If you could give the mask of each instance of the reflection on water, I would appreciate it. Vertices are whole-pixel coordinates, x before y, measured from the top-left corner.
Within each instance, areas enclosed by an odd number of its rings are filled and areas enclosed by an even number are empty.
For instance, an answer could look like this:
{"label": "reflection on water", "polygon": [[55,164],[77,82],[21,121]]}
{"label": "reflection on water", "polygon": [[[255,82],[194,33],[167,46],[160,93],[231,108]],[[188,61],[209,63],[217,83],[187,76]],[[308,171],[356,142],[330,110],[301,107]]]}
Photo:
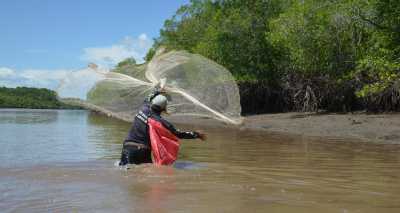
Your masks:
{"label": "reflection on water", "polygon": [[[191,141],[183,141],[179,161],[172,167],[155,167],[151,165],[130,166],[128,170],[114,166],[115,160],[119,157],[121,141],[130,125],[83,111],[54,111],[56,120],[46,123],[0,122],[0,146],[0,210],[7,212],[188,212],[400,212],[400,146],[392,144],[364,143],[332,139],[293,137],[254,131],[242,131],[230,129],[206,128],[210,138],[207,142]],[[0,119],[13,115],[1,112]],[[24,137],[31,138],[29,142],[19,140]],[[50,159],[43,157],[51,154]],[[49,116],[43,111],[43,117]],[[14,143],[23,145],[9,145]]]}
{"label": "reflection on water", "polygon": [[25,109],[0,109],[0,124],[29,124],[48,123],[52,123],[56,121],[57,121],[58,112],[54,110],[45,110]]}
{"label": "reflection on water", "polygon": [[104,158],[114,159],[118,155],[116,150],[120,150],[121,141],[124,137],[129,126],[128,124],[114,120],[109,120],[103,117],[94,115],[84,110],[22,110],[8,109],[4,110],[0,110],[0,148],[0,167],[8,167],[15,166],[77,161]]}

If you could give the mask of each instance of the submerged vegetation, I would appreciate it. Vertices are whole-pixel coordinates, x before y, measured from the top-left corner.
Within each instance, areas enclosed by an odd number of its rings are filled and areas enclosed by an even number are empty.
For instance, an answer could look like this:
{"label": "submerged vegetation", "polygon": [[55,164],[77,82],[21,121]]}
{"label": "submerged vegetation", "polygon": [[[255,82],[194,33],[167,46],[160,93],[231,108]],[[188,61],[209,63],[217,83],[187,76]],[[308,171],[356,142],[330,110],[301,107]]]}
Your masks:
{"label": "submerged vegetation", "polygon": [[183,49],[206,56],[229,69],[239,83],[243,113],[250,113],[293,111],[315,111],[319,110],[336,111],[348,111],[364,109],[372,111],[400,111],[400,1],[390,0],[228,0],[191,0],[189,4],[182,6],[171,19],[166,20],[159,37],[145,59],[150,60],[158,47],[163,46],[169,49]]}
{"label": "submerged vegetation", "polygon": [[76,109],[81,107],[71,106],[63,103],[58,100],[55,92],[51,90],[45,89],[22,87],[12,88],[0,87],[0,108],[23,108],[46,109]]}

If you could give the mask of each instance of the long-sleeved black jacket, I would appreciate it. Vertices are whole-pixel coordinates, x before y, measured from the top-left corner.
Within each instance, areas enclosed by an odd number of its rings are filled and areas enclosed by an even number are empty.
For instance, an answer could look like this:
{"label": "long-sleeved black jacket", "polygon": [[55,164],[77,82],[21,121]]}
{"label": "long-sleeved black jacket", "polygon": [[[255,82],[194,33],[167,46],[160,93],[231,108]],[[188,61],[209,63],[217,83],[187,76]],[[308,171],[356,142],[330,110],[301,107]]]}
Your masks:
{"label": "long-sleeved black jacket", "polygon": [[150,117],[162,123],[163,126],[169,130],[176,136],[181,139],[194,139],[199,137],[199,134],[196,132],[187,132],[181,131],[177,129],[170,123],[161,117],[161,112],[151,107],[151,100],[160,93],[156,91],[151,94],[144,102],[140,110],[135,117],[132,125],[126,138],[124,142],[128,142],[129,141],[138,143],[143,144],[151,148],[150,142],[150,138],[148,128],[147,119]]}

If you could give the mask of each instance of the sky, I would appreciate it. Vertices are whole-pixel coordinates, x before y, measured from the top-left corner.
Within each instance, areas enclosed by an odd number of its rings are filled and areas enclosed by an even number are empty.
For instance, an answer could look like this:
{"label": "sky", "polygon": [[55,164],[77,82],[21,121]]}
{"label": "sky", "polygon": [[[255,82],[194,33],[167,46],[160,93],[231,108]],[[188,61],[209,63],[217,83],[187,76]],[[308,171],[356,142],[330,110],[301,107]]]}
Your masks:
{"label": "sky", "polygon": [[0,86],[14,87],[19,86],[42,87],[54,89],[61,80],[72,71],[82,69],[92,62],[104,67],[110,68],[125,58],[133,57],[139,62],[143,62],[143,58],[157,36],[165,20],[171,17],[181,5],[187,4],[190,0],[119,0],[115,1],[107,0],[0,0]]}

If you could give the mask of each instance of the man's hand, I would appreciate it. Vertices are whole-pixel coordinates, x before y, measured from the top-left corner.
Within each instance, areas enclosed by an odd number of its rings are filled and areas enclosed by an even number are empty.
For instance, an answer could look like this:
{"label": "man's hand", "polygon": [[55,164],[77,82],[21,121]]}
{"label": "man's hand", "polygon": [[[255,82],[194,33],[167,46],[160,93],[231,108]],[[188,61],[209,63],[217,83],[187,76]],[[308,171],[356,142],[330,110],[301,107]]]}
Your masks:
{"label": "man's hand", "polygon": [[166,92],[165,88],[161,88],[158,90],[160,93],[161,94],[167,94],[167,90]]}
{"label": "man's hand", "polygon": [[206,134],[202,133],[198,131],[197,130],[198,137],[200,140],[205,141],[207,138]]}
{"label": "man's hand", "polygon": [[161,78],[163,79],[159,79],[161,80],[155,84],[154,87],[158,93],[159,92],[161,94],[165,94],[167,92],[165,88],[166,84],[166,78]]}

